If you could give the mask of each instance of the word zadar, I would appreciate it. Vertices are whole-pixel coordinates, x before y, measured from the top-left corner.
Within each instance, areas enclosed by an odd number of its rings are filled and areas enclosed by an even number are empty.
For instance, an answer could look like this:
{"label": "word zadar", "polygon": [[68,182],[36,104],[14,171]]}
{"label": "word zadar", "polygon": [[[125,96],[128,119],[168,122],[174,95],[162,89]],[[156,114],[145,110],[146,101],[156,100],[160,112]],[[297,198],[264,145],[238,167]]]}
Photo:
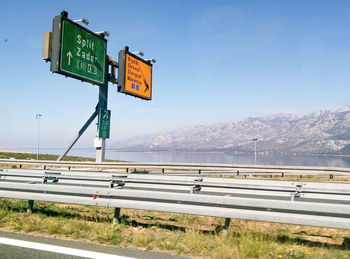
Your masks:
{"label": "word zadar", "polygon": [[[94,41],[87,39],[88,40],[82,39],[81,35],[78,35],[77,38],[77,42],[79,45],[77,48],[76,56],[81,57],[84,59],[85,59],[94,63],[95,62],[97,62],[97,57],[92,54],[95,54],[90,52],[93,52],[95,50],[94,47]],[[92,50],[88,52],[87,52],[88,50]]]}

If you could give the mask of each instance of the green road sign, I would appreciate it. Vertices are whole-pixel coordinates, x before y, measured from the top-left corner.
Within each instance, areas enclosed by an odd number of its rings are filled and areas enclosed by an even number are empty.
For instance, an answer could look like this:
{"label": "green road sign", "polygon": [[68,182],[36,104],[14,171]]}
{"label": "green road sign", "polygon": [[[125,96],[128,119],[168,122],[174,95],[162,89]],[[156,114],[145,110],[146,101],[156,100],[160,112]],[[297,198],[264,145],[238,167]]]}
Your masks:
{"label": "green road sign", "polygon": [[110,137],[110,123],[111,111],[109,110],[100,109],[99,120],[99,127],[98,134],[99,138],[101,138],[105,139]]}
{"label": "green road sign", "polygon": [[53,57],[51,65],[51,71],[55,72],[84,81],[99,85],[104,85],[106,82],[106,53],[107,41],[102,37],[85,28],[63,16],[58,16],[54,18],[52,52]]}

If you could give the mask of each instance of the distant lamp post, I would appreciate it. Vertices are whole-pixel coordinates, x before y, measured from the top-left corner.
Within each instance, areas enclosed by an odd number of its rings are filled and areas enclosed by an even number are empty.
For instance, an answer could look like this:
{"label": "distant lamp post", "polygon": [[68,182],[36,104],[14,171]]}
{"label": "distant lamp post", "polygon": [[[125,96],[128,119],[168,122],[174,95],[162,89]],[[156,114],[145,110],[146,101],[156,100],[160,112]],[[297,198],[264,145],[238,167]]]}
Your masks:
{"label": "distant lamp post", "polygon": [[255,164],[256,166],[257,156],[257,144],[258,138],[254,138],[253,140],[255,144],[255,149],[254,156],[255,160],[254,158]]}
{"label": "distant lamp post", "polygon": [[43,115],[39,114],[36,114],[37,124],[37,160],[39,160],[39,123],[40,117]]}

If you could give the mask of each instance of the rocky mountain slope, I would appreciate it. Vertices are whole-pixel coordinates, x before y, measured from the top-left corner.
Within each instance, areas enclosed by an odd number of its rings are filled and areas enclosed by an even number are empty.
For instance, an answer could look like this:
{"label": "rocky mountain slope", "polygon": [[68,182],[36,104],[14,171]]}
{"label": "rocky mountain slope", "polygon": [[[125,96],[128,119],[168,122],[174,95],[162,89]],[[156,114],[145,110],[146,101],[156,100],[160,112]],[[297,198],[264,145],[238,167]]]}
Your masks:
{"label": "rocky mountain slope", "polygon": [[334,110],[327,110],[317,111],[308,115],[278,114],[260,118],[250,118],[237,122],[231,122],[202,126],[195,126],[180,128],[168,133],[142,136],[113,144],[111,148],[126,150],[152,151],[167,150],[208,151],[215,151],[236,152],[241,153],[248,152],[252,152],[254,148],[253,138],[257,138],[258,151],[266,153],[309,154],[316,153],[339,154],[350,154],[350,106],[345,106]]}

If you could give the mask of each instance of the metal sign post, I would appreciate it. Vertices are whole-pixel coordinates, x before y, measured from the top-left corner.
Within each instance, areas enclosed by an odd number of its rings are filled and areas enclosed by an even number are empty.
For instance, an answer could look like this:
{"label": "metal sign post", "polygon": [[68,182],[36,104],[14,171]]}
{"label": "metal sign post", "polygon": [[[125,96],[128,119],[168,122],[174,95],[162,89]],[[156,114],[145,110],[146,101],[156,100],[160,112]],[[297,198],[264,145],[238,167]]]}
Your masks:
{"label": "metal sign post", "polygon": [[[95,33],[80,25],[74,21],[68,19],[68,12],[62,11],[61,15],[56,16],[53,21],[53,29],[52,33],[46,33],[44,39],[44,52],[43,59],[51,62],[50,72],[58,73],[70,77],[94,84],[99,85],[99,98],[96,110],[80,130],[69,146],[65,150],[61,156],[59,156],[58,161],[62,160],[65,155],[66,155],[95,118],[100,116],[99,111],[107,109],[108,89],[108,62],[106,53],[107,47],[107,41],[102,34]],[[95,140],[96,154],[96,162],[103,162],[105,155],[105,136],[100,139],[97,135],[98,141]],[[101,121],[99,117],[98,122]]]}
{"label": "metal sign post", "polygon": [[[99,134],[100,125],[103,120],[102,115],[103,117],[103,115],[101,111],[107,109],[108,91],[108,84],[104,85],[106,86],[100,86],[99,89],[99,95],[98,112],[99,110],[98,119],[97,131]],[[105,138],[101,138],[98,134],[95,139],[95,141],[94,145],[96,149],[96,162],[103,162],[105,158]]]}

